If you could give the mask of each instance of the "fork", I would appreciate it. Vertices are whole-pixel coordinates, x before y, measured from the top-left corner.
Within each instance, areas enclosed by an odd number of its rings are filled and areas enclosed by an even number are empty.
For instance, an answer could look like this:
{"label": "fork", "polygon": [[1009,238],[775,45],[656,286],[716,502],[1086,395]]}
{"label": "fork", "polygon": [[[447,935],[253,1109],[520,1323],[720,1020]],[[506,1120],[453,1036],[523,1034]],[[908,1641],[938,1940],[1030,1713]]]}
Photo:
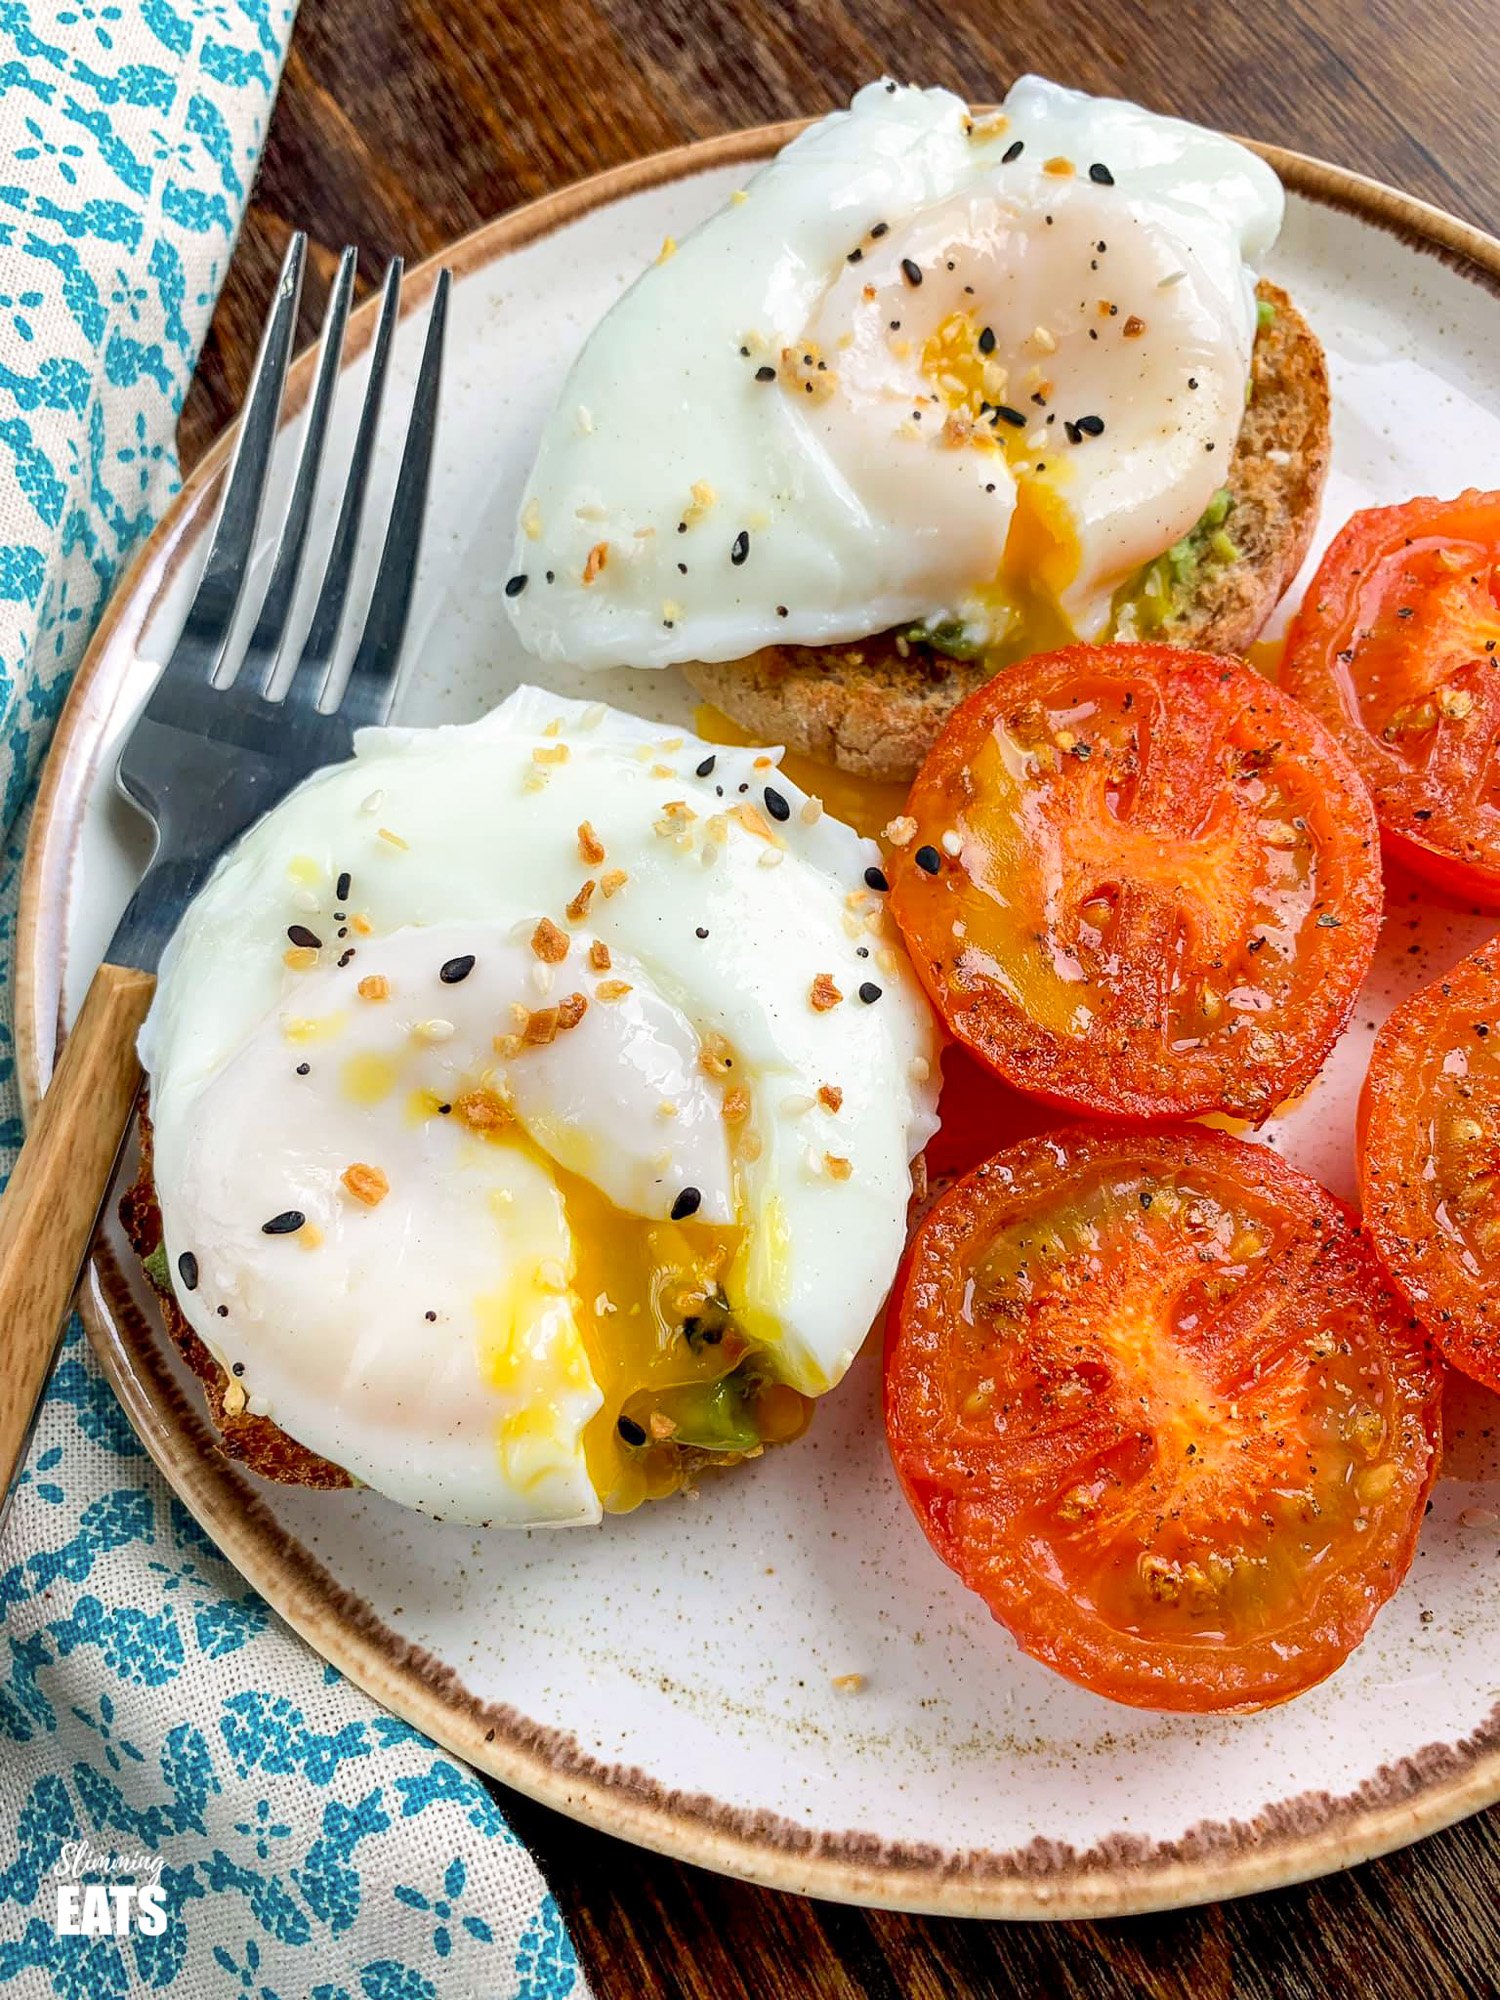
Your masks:
{"label": "fork", "polygon": [[384,281],[367,383],[330,550],[295,669],[280,694],[274,684],[301,578],[354,285],[356,252],[344,249],[326,311],[299,455],[268,584],[243,652],[228,675],[228,649],[246,589],[277,431],[306,259],[307,240],[300,232],[289,245],[265,328],[209,552],[180,636],[118,758],[117,786],[154,827],[154,854],[88,990],[0,1205],[0,1497],[9,1494],[72,1299],[112,1181],[143,1080],[135,1040],[148,1010],[163,949],[188,904],[227,847],[311,771],[350,755],[355,728],[385,719],[407,622],[429,484],[450,279],[445,269],[437,282],[380,560],[352,664],[336,706],[327,710],[329,671],[344,632],[402,284],[402,261],[393,259]]}

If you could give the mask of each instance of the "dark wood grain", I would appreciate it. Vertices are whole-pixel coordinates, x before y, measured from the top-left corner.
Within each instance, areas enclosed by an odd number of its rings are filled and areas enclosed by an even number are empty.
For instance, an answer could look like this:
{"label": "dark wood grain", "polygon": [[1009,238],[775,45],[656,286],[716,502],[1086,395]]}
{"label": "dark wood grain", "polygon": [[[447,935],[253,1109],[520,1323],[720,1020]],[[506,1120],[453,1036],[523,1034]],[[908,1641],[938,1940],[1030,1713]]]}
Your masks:
{"label": "dark wood grain", "polygon": [[[1500,114],[1493,5],[1481,0],[1295,0],[1235,6],[1114,0],[450,0],[304,0],[258,188],[180,430],[188,465],[237,409],[251,367],[261,314],[289,232],[310,230],[317,276],[303,305],[309,337],[339,244],[360,243],[366,287],[392,251],[420,257],[492,215],[589,172],[728,128],[827,109],[880,70],[990,98],[1026,67],[1344,162],[1491,228],[1500,224]],[[1500,1812],[1483,1816],[1397,1856],[1315,1885],[1197,1912],[1096,1924],[997,1926],[859,1912],[760,1891],[631,1849],[509,1796],[503,1802],[558,1892],[596,1991],[607,2000],[938,2000],[1043,1995],[1049,2000],[1330,2000],[1330,1996],[1495,1996],[1500,1990]]]}

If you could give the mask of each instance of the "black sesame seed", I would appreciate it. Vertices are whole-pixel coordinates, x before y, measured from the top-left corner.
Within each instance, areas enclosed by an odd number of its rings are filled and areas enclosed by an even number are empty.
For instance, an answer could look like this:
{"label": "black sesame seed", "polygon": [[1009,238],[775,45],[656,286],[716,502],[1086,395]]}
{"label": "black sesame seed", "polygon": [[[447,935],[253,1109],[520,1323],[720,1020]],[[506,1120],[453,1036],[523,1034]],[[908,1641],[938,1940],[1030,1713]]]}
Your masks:
{"label": "black sesame seed", "polygon": [[185,1251],[178,1257],[178,1270],[184,1287],[189,1291],[197,1290],[199,1281],[199,1266],[195,1255],[190,1251]]}
{"label": "black sesame seed", "polygon": [[1065,431],[1069,442],[1075,445],[1080,444],[1082,435],[1077,424],[1070,420],[1065,423]]}
{"label": "black sesame seed", "polygon": [[690,1186],[684,1188],[675,1199],[670,1212],[671,1220],[678,1221],[686,1219],[698,1212],[702,1197],[699,1189]]}
{"label": "black sesame seed", "polygon": [[261,1225],[262,1233],[271,1236],[295,1234],[305,1226],[306,1216],[302,1211],[293,1209],[280,1212]]}
{"label": "black sesame seed", "polygon": [[887,222],[881,221],[873,225],[869,233],[873,240],[881,238],[888,232],[889,226]]}
{"label": "black sesame seed", "polygon": [[435,1323],[438,1316],[435,1310],[428,1310],[424,1315],[425,1320],[429,1323]]}
{"label": "black sesame seed", "polygon": [[941,866],[941,857],[937,849],[930,845],[924,845],[915,852],[914,859],[917,866],[930,875],[938,874]]}
{"label": "black sesame seed", "polygon": [[695,775],[700,778],[706,778],[712,774],[716,765],[716,753],[711,753],[696,766]]}
{"label": "black sesame seed", "polygon": [[525,589],[529,580],[527,574],[521,573],[509,578],[504,587],[505,595],[509,598],[514,598],[520,595]]}
{"label": "black sesame seed", "polygon": [[348,947],[340,956],[337,962],[339,969],[346,968],[356,955],[356,948]]}
{"label": "black sesame seed", "polygon": [[859,999],[866,1004],[874,1004],[882,996],[882,988],[873,982],[868,981],[861,984],[858,990]]}
{"label": "black sesame seed", "polygon": [[884,894],[889,888],[888,878],[880,868],[872,865],[864,871],[864,880],[867,887]]}
{"label": "black sesame seed", "polygon": [[707,927],[700,926],[695,928],[695,936],[700,940],[706,940],[710,934]]}
{"label": "black sesame seed", "polygon": [[856,956],[862,959],[868,959],[870,954],[869,947],[864,945],[860,945],[856,947]]}
{"label": "black sesame seed", "polygon": [[[226,1305],[220,1304],[216,1309],[217,1316],[221,1318],[227,1318],[229,1315],[229,1310]],[[238,1373],[242,1372],[242,1364],[236,1364],[235,1372]]]}
{"label": "black sesame seed", "polygon": [[287,934],[293,945],[303,948],[320,949],[322,940],[306,926],[299,924],[294,924],[288,927]]}
{"label": "black sesame seed", "polygon": [[767,364],[762,364],[755,372],[755,380],[762,383],[768,383],[776,380],[776,370],[774,366]]}
{"label": "black sesame seed", "polygon": [[903,274],[910,285],[914,287],[920,286],[923,281],[923,274],[918,264],[912,258],[903,258],[901,266]]}
{"label": "black sesame seed", "polygon": [[1090,165],[1089,170],[1089,179],[1097,185],[1108,186],[1114,185],[1114,178],[1107,166],[1097,162]]}
{"label": "black sesame seed", "polygon": [[1103,434],[1105,427],[1103,418],[1093,414],[1080,417],[1077,421],[1076,427],[1082,434],[1093,437],[1097,437]]}
{"label": "black sesame seed", "polygon": [[995,418],[991,421],[1000,421],[1017,428],[1024,427],[1027,421],[1023,413],[1010,406],[1001,404],[996,407]]}
{"label": "black sesame seed", "polygon": [[858,246],[848,254],[846,261],[850,264],[856,264],[862,260],[863,256],[863,249]]}
{"label": "black sesame seed", "polygon": [[1021,156],[1024,150],[1024,142],[1016,139],[1006,150],[1002,156],[1002,164],[1008,164],[1012,163]]}
{"label": "black sesame seed", "polygon": [[[232,1374],[236,1377],[242,1377],[244,1373],[245,1364],[241,1362],[235,1362],[232,1366]],[[219,1307],[220,1316],[227,1316],[227,1308]]]}
{"label": "black sesame seed", "polygon": [[784,618],[789,617],[789,607],[779,604],[775,608],[777,617]]}
{"label": "black sesame seed", "polygon": [[981,354],[987,356],[993,352],[996,344],[996,337],[992,328],[986,325],[981,331],[978,337],[978,349]]}
{"label": "black sesame seed", "polygon": [[765,786],[763,795],[766,807],[772,818],[780,823],[786,821],[790,815],[790,805],[782,794],[771,786]]}
{"label": "black sesame seed", "polygon": [[456,985],[466,979],[473,970],[476,962],[474,954],[466,954],[455,957],[444,963],[440,969],[440,980],[446,985]]}
{"label": "black sesame seed", "polygon": [[631,1446],[638,1447],[645,1444],[648,1435],[642,1426],[627,1415],[621,1414],[617,1421],[617,1430],[622,1439]]}
{"label": "black sesame seed", "polygon": [[437,1109],[439,1115],[447,1116],[451,1114],[452,1110],[452,1103],[445,1102],[438,1105]]}
{"label": "black sesame seed", "polygon": [[351,893],[352,881],[351,875],[347,870],[339,874],[336,883],[336,900],[341,903],[346,903]]}
{"label": "black sesame seed", "polygon": [[304,1062],[296,1066],[296,1074],[299,1076],[307,1076],[310,1072],[310,1063]]}
{"label": "black sesame seed", "polygon": [[736,537],[731,548],[731,562],[737,566],[742,565],[748,557],[750,543],[748,531],[742,529]]}
{"label": "black sesame seed", "polygon": [[545,573],[545,582],[550,585],[555,582],[555,572],[549,569]]}

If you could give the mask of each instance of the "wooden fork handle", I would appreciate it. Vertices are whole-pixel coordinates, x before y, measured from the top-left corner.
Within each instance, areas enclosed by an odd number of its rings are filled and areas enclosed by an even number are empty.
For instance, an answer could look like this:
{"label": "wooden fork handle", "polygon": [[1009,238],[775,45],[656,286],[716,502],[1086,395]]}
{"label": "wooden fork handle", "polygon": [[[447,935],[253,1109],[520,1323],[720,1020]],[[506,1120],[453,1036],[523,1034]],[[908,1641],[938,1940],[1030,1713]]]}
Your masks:
{"label": "wooden fork handle", "polygon": [[104,963],[96,973],[0,1203],[0,1500],[6,1495],[19,1468],[32,1421],[103,1206],[142,1081],[135,1042],[156,985],[153,975]]}

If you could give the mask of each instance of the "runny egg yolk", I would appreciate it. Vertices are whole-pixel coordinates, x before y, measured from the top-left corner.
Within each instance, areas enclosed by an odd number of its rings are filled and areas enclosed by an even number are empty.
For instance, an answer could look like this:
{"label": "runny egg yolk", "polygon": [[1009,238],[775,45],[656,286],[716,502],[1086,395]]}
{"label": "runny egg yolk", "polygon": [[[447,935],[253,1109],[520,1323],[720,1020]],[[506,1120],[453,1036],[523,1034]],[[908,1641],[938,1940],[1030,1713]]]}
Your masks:
{"label": "runny egg yolk", "polygon": [[981,614],[995,636],[984,655],[993,667],[1071,643],[1078,634],[1061,607],[1064,594],[1079,576],[1082,550],[1073,513],[1063,493],[1070,467],[1057,446],[1049,460],[1047,441],[1031,441],[1053,413],[1044,406],[1053,386],[1038,362],[1016,378],[985,347],[984,330],[967,310],[948,314],[923,344],[920,367],[944,405],[955,442],[993,446],[1016,481],[1016,504],[998,574],[977,584],[970,594],[972,610]]}
{"label": "runny egg yolk", "polygon": [[[571,1267],[553,1280],[553,1297],[564,1282],[588,1367],[603,1400],[581,1437],[590,1480],[606,1512],[622,1513],[681,1488],[698,1462],[694,1452],[736,1457],[800,1435],[810,1421],[812,1401],[771,1376],[737,1322],[723,1290],[745,1240],[742,1228],[643,1219],[620,1210],[588,1180],[562,1167],[524,1137],[497,1095],[482,1084],[457,1096],[445,1115],[457,1114],[476,1140],[525,1148],[554,1183],[571,1243]],[[548,1303],[540,1291],[517,1300],[504,1285],[477,1303],[486,1376],[497,1381],[532,1315]],[[509,1418],[498,1443],[511,1477],[523,1479],[528,1442],[543,1442],[554,1413],[544,1401]],[[430,1093],[414,1094],[412,1115],[445,1116]],[[494,1117],[465,1112],[479,1102],[496,1107]]]}

